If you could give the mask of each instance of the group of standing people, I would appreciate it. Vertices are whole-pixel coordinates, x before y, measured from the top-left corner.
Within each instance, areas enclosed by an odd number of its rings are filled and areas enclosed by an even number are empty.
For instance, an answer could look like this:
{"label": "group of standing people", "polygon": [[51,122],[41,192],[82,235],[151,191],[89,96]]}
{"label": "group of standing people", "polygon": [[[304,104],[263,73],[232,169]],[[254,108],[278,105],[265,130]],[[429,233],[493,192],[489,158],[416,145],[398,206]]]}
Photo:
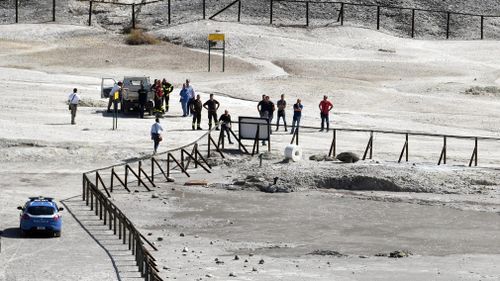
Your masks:
{"label": "group of standing people", "polygon": [[[183,113],[182,117],[192,116],[192,130],[202,130],[201,125],[201,118],[203,109],[207,110],[209,131],[214,124],[217,130],[222,129],[227,136],[230,144],[232,144],[230,130],[232,123],[231,116],[226,109],[219,119],[217,112],[220,107],[220,103],[214,98],[214,94],[210,94],[209,99],[203,103],[199,94],[197,95],[187,78],[180,92],[180,100]],[[286,116],[287,103],[283,93],[279,100],[274,104],[267,95],[262,95],[262,99],[257,105],[257,109],[261,118],[267,118],[271,124],[276,110],[277,110],[276,131],[278,131],[281,119],[286,133],[288,130]],[[151,89],[155,94],[155,113],[168,112],[170,96],[173,90],[173,85],[164,79],[162,80],[155,79]],[[329,131],[329,113],[333,109],[333,105],[325,94],[319,106],[321,121],[321,127],[320,131]],[[303,107],[301,99],[297,99],[293,106],[293,112],[292,125],[290,134],[294,134],[300,125]],[[154,143],[154,152],[155,154],[161,141],[163,129],[160,123],[158,116],[151,128],[151,138]],[[75,120],[78,104],[80,100],[76,87],[68,97],[69,109],[71,113],[71,124],[76,124]],[[147,91],[142,83],[139,92],[139,100],[145,100],[141,104],[145,104],[147,100]],[[123,85],[119,82],[114,86],[118,88]],[[141,108],[141,119],[143,116],[143,108]],[[113,103],[112,102],[108,106],[108,111]],[[119,91],[111,89],[112,93]]]}
{"label": "group of standing people", "polygon": [[[285,95],[283,93],[280,98],[276,103],[276,105],[271,101],[269,96],[262,95],[262,99],[257,105],[257,109],[261,118],[268,118],[270,123],[272,123],[274,115],[274,111],[277,109],[276,131],[278,131],[280,126],[280,120],[284,121],[283,122],[285,132],[288,131],[286,119],[286,113],[287,103],[285,99]],[[319,105],[321,120],[321,127],[320,131],[324,131],[326,126],[326,131],[330,130],[329,129],[329,113],[333,108],[333,104],[329,101],[327,96],[325,95]],[[301,99],[297,99],[295,104],[293,104],[293,111],[292,126],[290,134],[294,134],[297,127],[299,127],[302,115],[303,105]]]}
{"label": "group of standing people", "polygon": [[162,114],[169,111],[169,105],[170,95],[173,91],[174,88],[172,84],[168,82],[164,77],[162,80],[158,79],[155,79],[153,84],[150,89],[152,91],[155,93],[154,98],[154,102],[155,106],[153,112],[157,114]]}

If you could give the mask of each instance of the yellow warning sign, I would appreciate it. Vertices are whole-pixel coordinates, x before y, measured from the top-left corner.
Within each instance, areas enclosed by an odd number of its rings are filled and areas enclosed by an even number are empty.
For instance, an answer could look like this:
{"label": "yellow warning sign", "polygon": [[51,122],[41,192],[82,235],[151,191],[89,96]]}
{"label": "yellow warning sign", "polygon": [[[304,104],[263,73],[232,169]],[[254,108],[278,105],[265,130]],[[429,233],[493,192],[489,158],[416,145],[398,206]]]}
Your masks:
{"label": "yellow warning sign", "polygon": [[224,34],[220,34],[214,33],[216,34],[209,34],[208,36],[208,40],[211,41],[223,41],[225,40],[225,36]]}

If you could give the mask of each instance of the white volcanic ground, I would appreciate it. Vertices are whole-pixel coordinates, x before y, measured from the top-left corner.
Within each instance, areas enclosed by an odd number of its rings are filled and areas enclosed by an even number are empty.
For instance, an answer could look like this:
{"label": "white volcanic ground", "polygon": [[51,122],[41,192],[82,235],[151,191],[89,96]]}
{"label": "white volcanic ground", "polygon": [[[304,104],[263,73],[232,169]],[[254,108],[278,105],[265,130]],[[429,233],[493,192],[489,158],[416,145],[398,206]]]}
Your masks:
{"label": "white volcanic ground", "polygon": [[[111,131],[111,117],[104,113],[106,101],[100,99],[100,78],[139,75],[166,77],[176,84],[171,111],[161,120],[166,130],[166,142],[161,144],[161,152],[198,138],[203,133],[190,131],[190,120],[181,117],[176,95],[183,80],[189,77],[204,101],[212,92],[233,117],[256,115],[256,103],[265,92],[275,100],[283,93],[290,104],[299,97],[305,103],[302,125],[319,126],[318,102],[323,94],[329,95],[335,105],[332,126],[337,127],[411,131],[498,137],[500,80],[500,49],[497,41],[414,41],[359,28],[294,29],[200,21],[157,31],[153,34],[172,42],[151,46],[125,46],[121,37],[97,28],[57,25],[12,25],[0,27],[0,86],[1,90],[0,136],[2,192],[0,196],[0,228],[3,232],[0,259],[0,280],[114,280],[118,278],[109,255],[93,240],[69,213],[64,216],[65,229],[62,239],[20,238],[17,232],[18,213],[15,208],[31,195],[50,195],[72,204],[81,191],[81,173],[87,170],[150,154],[149,128],[153,119],[120,118],[117,131]],[[410,164],[395,164],[404,141],[403,137],[376,135],[374,160],[351,165],[308,161],[309,155],[327,152],[331,136],[306,130],[300,138],[306,161],[284,165],[280,155],[291,136],[281,133],[273,134],[273,151],[262,168],[256,168],[256,159],[239,158],[220,163],[211,177],[198,172],[195,177],[209,179],[210,189],[181,187],[185,178],[179,177],[174,190],[165,185],[154,198],[143,192],[132,195],[116,195],[117,201],[144,232],[166,238],[158,243],[162,276],[186,280],[206,279],[275,280],[498,280],[500,259],[498,235],[500,199],[496,169],[500,158],[497,141],[479,141],[479,163],[483,168],[464,168],[472,151],[472,140],[448,140],[448,166],[435,167],[442,144],[441,138],[411,138],[410,143]],[[352,191],[323,191],[343,176],[350,178],[361,176],[387,179],[399,186],[398,190]],[[206,34],[215,31],[226,33],[228,58],[225,72],[206,72]],[[263,184],[278,175],[284,187],[297,192],[277,196],[258,192],[259,186],[245,184],[234,193],[234,180],[245,180],[248,175],[262,177]],[[339,151],[362,153],[369,135],[364,133],[339,133]],[[78,112],[77,126],[71,126],[65,99],[73,87],[79,88],[84,101]],[[374,254],[407,248],[415,254],[406,259],[394,260]],[[317,249],[338,251],[348,256],[341,258],[305,255]],[[139,212],[131,200],[146,202]],[[213,70],[220,69],[220,61],[214,57]],[[215,265],[214,258],[225,260],[225,265]],[[189,254],[181,255],[182,247],[189,247]],[[230,262],[236,253],[240,256],[239,262]],[[81,220],[74,205],[70,209]],[[201,126],[208,127],[204,115]]]}

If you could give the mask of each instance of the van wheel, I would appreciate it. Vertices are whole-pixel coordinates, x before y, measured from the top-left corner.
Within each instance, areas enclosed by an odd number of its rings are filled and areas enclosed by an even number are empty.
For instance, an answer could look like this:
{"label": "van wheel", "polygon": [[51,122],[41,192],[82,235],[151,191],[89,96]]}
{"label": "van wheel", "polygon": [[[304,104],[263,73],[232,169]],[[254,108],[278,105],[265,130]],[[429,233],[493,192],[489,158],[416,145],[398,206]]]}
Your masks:
{"label": "van wheel", "polygon": [[61,231],[56,231],[55,233],[54,231],[54,236],[57,237],[61,237]]}

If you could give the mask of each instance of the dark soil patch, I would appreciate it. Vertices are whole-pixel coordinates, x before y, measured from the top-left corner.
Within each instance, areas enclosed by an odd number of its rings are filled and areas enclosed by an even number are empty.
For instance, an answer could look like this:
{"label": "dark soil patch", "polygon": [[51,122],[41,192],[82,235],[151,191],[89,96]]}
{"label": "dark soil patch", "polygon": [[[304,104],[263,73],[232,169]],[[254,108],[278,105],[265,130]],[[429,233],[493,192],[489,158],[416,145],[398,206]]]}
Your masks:
{"label": "dark soil patch", "polygon": [[379,191],[402,192],[402,188],[391,181],[385,179],[373,177],[365,176],[360,176],[344,177],[346,176],[339,178],[324,178],[317,181],[316,184],[318,188],[334,189],[349,190],[357,190],[364,191],[368,190]]}

